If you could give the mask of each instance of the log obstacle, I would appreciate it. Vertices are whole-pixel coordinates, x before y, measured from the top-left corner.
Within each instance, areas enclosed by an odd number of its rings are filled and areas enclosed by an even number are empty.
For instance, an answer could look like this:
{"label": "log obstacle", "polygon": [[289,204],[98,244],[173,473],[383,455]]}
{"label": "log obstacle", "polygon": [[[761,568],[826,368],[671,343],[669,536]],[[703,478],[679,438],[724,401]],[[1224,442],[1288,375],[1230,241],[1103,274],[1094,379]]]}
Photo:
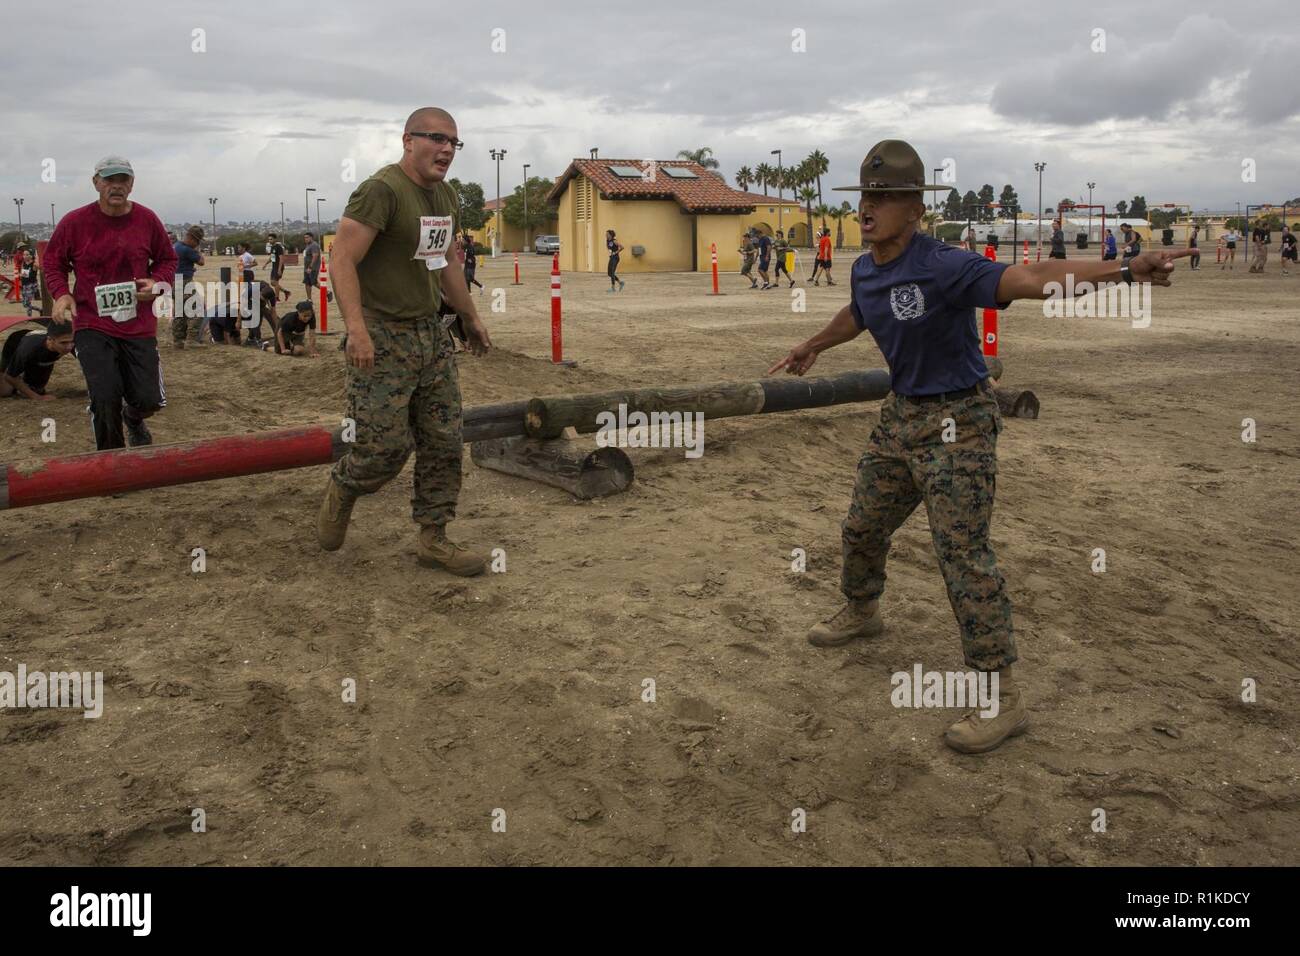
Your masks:
{"label": "log obstacle", "polygon": [[[675,388],[647,388],[531,399],[528,403],[524,423],[529,437],[548,439],[558,437],[564,428],[571,427],[580,433],[592,433],[600,429],[599,416],[624,405],[629,415],[635,412],[668,414],[701,412],[706,420],[777,412],[883,399],[890,393],[890,375],[886,369],[854,371],[830,377],[807,379],[790,376],[747,383],[723,383]],[[995,357],[985,355],[985,362],[995,380],[1001,377],[1003,364]]]}
{"label": "log obstacle", "polygon": [[[347,447],[343,429],[318,425],[184,442],[14,462],[0,466],[0,510],[190,483],[328,464],[342,456]],[[512,402],[465,409],[463,421],[464,440],[471,442],[521,434],[525,402]]]}
{"label": "log obstacle", "polygon": [[[624,490],[632,480],[632,464],[619,448],[605,448],[586,454],[560,438],[567,427],[584,434],[599,430],[598,415],[625,405],[629,413],[703,413],[706,420],[822,407],[883,399],[890,393],[887,370],[869,370],[811,379],[793,377],[665,389],[651,388],[535,399],[470,407],[463,412],[463,440],[471,445],[471,459],[484,467],[547,482],[583,498]],[[0,464],[0,510],[176,485],[328,464],[342,456],[348,447],[343,427],[314,426]],[[1004,414],[1037,418],[1040,404],[1031,392],[994,389]],[[984,357],[992,378],[1000,379],[1003,365],[996,357]]]}
{"label": "log obstacle", "polygon": [[596,448],[593,452],[578,448],[567,438],[539,440],[517,436],[472,442],[471,459],[478,466],[562,488],[581,501],[618,493],[627,489],[633,480],[634,470],[631,460],[624,451],[615,447]]}

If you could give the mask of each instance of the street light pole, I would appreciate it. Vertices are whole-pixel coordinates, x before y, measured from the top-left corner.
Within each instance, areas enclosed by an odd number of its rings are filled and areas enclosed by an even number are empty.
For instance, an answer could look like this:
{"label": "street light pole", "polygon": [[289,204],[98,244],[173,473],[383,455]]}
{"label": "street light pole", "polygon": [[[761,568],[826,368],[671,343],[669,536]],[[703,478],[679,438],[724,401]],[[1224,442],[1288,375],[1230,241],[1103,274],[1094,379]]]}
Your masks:
{"label": "street light pole", "polygon": [[280,202],[281,208],[281,240],[287,242],[285,220],[285,205],[283,201]]}
{"label": "street light pole", "polygon": [[1091,242],[1092,199],[1092,193],[1097,183],[1090,181],[1086,184],[1089,191],[1088,201],[1089,205],[1088,234],[1088,241]]}
{"label": "street light pole", "polygon": [[14,201],[17,208],[18,226],[19,241],[22,241],[23,237],[22,228],[22,220],[21,215],[22,207],[25,201],[23,198],[14,198]]}
{"label": "street light pole", "polygon": [[[320,233],[321,231],[320,204],[328,200],[324,198],[318,198],[314,201],[316,202],[317,226],[317,232]],[[323,239],[323,235],[318,238]]]}
{"label": "street light pole", "polygon": [[773,149],[770,154],[778,156],[778,229],[783,231],[783,176],[782,153],[782,149]]}
{"label": "street light pole", "polygon": [[495,258],[502,246],[501,221],[500,165],[507,152],[504,148],[500,149],[492,148],[489,154],[496,163],[497,193],[496,198],[496,227],[493,246],[493,257]]}
{"label": "street light pole", "polygon": [[316,187],[309,187],[305,189],[304,201],[305,205],[305,225],[310,225],[311,218],[310,211],[310,198],[308,194],[316,191]]}
{"label": "street light pole", "polygon": [[523,195],[525,230],[525,239],[523,251],[527,252],[529,248],[529,230],[527,193],[528,189],[528,171],[531,164],[523,164],[524,177],[523,178]]}
{"label": "street light pole", "polygon": [[214,257],[218,254],[217,237],[217,224],[215,208],[218,201],[218,197],[209,197],[209,201],[212,213],[212,248]]}
{"label": "street light pole", "polygon": [[50,206],[51,210],[51,223],[52,229],[55,228],[55,204],[52,202]]}
{"label": "street light pole", "polygon": [[1035,162],[1034,167],[1038,174],[1039,183],[1037,209],[1036,210],[1036,260],[1041,260],[1042,232],[1041,226],[1042,208],[1042,174],[1046,166],[1046,162]]}

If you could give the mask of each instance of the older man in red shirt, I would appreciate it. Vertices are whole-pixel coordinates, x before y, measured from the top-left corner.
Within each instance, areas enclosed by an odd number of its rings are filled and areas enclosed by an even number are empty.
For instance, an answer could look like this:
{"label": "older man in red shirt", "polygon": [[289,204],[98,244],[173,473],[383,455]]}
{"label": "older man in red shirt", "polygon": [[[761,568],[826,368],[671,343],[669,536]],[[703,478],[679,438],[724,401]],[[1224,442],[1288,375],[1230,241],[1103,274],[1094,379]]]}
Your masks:
{"label": "older man in red shirt", "polygon": [[[65,214],[55,230],[44,255],[48,288],[55,299],[53,315],[73,321],[75,350],[89,388],[92,423],[97,449],[123,448],[123,425],[131,446],[150,445],[153,439],[144,421],[166,404],[156,337],[156,317],[153,310],[155,284],[173,284],[178,258],[162,223],[153,211],[128,199],[135,180],[130,162],[114,155],[97,162],[92,182],[99,196],[98,201]],[[70,273],[76,276],[75,287],[68,286]]]}

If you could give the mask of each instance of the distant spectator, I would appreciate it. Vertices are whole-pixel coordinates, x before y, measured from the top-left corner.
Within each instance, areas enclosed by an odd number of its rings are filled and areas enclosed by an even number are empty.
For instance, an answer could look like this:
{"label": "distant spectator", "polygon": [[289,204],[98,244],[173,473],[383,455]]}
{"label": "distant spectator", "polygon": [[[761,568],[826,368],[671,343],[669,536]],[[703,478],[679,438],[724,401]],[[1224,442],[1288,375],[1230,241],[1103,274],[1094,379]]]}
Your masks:
{"label": "distant spectator", "polygon": [[1225,250],[1226,256],[1224,261],[1221,265],[1221,271],[1225,268],[1232,270],[1234,267],[1237,244],[1239,236],[1235,229],[1229,228],[1224,235]]}
{"label": "distant spectator", "polygon": [[1290,226],[1284,224],[1282,228],[1281,249],[1282,271],[1283,275],[1291,274],[1287,268],[1287,262],[1297,263],[1297,239]]}
{"label": "distant spectator", "polygon": [[190,324],[194,324],[194,335],[193,344],[203,344],[200,333],[201,315],[187,317],[184,304],[194,292],[193,287],[197,267],[204,266],[206,262],[200,248],[204,238],[204,230],[198,226],[191,226],[184,237],[173,245],[178,258],[176,284],[181,288],[180,304],[173,319],[173,347],[183,348],[188,338]]}
{"label": "distant spectator", "polygon": [[1123,257],[1127,259],[1138,255],[1141,251],[1141,236],[1127,223],[1122,223],[1120,228],[1123,234],[1123,246],[1121,250]]}
{"label": "distant spectator", "polygon": [[1062,226],[1062,220],[1059,218],[1055,218],[1052,223],[1051,245],[1050,247],[1049,258],[1063,260],[1067,258],[1066,252],[1065,235]]}
{"label": "distant spectator", "polygon": [[1254,257],[1248,271],[1254,273],[1263,273],[1267,262],[1268,252],[1268,247],[1271,243],[1271,233],[1265,220],[1259,219],[1252,233],[1252,242]]}
{"label": "distant spectator", "polygon": [[312,232],[306,232],[303,237],[304,241],[303,263],[304,273],[304,285],[306,289],[307,298],[312,299],[318,287],[318,281],[321,258],[321,250]]}
{"label": "distant spectator", "polygon": [[[27,316],[31,318],[33,311],[33,300],[39,297],[39,270],[31,249],[25,251],[19,268],[21,302]],[[39,313],[39,306],[35,309]]]}
{"label": "distant spectator", "polygon": [[477,264],[477,254],[474,241],[470,233],[466,230],[463,234],[464,272],[467,282],[467,287],[478,286],[481,296],[484,286],[476,280],[475,275]]}
{"label": "distant spectator", "polygon": [[1108,227],[1105,231],[1104,246],[1102,260],[1113,260],[1118,257],[1117,242],[1112,230]]}
{"label": "distant spectator", "polygon": [[291,296],[288,291],[281,288],[280,280],[283,274],[284,265],[285,247],[278,239],[278,235],[272,232],[267,234],[268,259],[263,268],[270,267],[270,282],[277,293],[277,303],[281,294],[286,301]]}

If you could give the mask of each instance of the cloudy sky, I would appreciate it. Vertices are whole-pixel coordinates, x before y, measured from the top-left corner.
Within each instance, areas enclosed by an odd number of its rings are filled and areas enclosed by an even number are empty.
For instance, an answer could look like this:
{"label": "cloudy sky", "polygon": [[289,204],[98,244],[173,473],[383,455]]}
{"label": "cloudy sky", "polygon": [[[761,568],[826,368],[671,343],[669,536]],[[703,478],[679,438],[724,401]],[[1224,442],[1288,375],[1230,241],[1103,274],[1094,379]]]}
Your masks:
{"label": "cloudy sky", "polygon": [[[1300,194],[1300,8],[1294,0],[1165,3],[972,0],[963,3],[765,2],[709,4],[684,0],[592,4],[375,0],[362,4],[159,4],[129,0],[113,5],[54,0],[25,5],[6,41],[7,89],[0,111],[0,220],[14,220],[13,197],[22,196],[27,222],[92,201],[89,173],[99,155],[121,153],[137,168],[136,198],[171,222],[208,220],[210,196],[219,197],[218,220],[272,219],[303,214],[305,186],[316,186],[327,219],[340,211],[353,185],[342,178],[349,159],[361,177],[399,156],[401,123],[416,105],[441,105],[456,115],[464,146],[451,173],[497,192],[490,147],[508,150],[501,171],[503,193],[521,181],[523,163],[551,179],[594,145],[608,158],[670,158],[683,148],[711,146],[730,182],[737,168],[770,160],[775,147],[793,161],[820,147],[831,159],[828,186],[854,183],[862,156],[877,139],[904,138],[916,145],[929,168],[953,158],[960,189],[1011,182],[1027,207],[1036,201],[1035,161],[1045,161],[1044,203],[1086,195],[1086,181],[1096,181],[1095,200],[1110,205],[1141,192],[1149,202],[1189,202],[1199,209],[1287,199]],[[1243,182],[1242,163],[1253,159],[1257,181]],[[795,30],[805,31],[806,52],[793,51]],[[41,181],[52,159],[55,182]]]}

